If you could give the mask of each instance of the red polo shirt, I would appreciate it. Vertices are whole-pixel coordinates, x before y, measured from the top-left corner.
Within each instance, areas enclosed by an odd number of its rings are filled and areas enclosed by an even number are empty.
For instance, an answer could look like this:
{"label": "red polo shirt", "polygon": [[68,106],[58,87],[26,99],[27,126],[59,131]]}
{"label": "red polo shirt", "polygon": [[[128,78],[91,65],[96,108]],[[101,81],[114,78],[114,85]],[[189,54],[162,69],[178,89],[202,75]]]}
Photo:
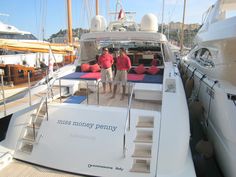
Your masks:
{"label": "red polo shirt", "polygon": [[108,54],[104,54],[100,56],[98,60],[98,64],[101,65],[101,68],[106,69],[111,67],[113,63],[114,62],[113,57],[111,54],[107,53]]}
{"label": "red polo shirt", "polygon": [[130,59],[126,54],[125,56],[121,57],[123,56],[118,56],[116,66],[117,66],[117,70],[129,70],[131,67],[131,63]]}

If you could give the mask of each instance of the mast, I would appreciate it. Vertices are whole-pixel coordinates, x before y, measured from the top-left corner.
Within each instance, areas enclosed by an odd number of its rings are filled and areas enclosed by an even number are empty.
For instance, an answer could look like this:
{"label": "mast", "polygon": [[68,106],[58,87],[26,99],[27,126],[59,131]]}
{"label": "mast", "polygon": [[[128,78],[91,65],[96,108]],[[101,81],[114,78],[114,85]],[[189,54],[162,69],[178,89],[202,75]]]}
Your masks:
{"label": "mast", "polygon": [[163,0],[162,9],[162,20],[161,31],[162,35],[164,31],[163,27],[164,29],[164,16],[165,4],[165,0]]}
{"label": "mast", "polygon": [[96,15],[99,15],[99,0],[96,0]]}
{"label": "mast", "polygon": [[72,22],[71,7],[71,0],[67,0],[67,14],[68,28],[68,43],[70,46],[73,42],[72,33]]}
{"label": "mast", "polygon": [[186,2],[186,0],[184,0],[184,7],[183,12],[182,27],[181,31],[180,46],[180,53],[182,56],[183,52],[183,48],[184,34],[184,30],[185,16]]}

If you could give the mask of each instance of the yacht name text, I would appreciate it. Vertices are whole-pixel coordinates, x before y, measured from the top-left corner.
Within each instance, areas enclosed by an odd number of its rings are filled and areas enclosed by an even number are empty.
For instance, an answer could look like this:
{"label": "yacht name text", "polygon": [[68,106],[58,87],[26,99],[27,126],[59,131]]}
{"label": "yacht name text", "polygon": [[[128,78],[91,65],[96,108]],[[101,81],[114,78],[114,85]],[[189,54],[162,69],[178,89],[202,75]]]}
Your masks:
{"label": "yacht name text", "polygon": [[59,120],[58,119],[57,124],[63,125],[74,126],[84,127],[85,128],[99,130],[105,130],[112,131],[112,132],[116,131],[117,127],[117,126],[102,124],[98,124],[86,122],[68,121],[70,120]]}

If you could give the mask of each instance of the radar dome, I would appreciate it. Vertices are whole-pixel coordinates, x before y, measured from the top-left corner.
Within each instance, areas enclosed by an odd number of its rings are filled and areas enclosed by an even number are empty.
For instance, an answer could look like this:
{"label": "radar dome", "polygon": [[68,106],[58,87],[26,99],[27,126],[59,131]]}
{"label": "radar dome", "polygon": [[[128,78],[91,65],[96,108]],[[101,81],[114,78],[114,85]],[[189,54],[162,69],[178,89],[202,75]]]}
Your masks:
{"label": "radar dome", "polygon": [[91,28],[90,28],[92,32],[98,32],[105,31],[106,27],[106,21],[104,17],[99,15],[96,15],[96,16],[92,18],[91,23]]}
{"label": "radar dome", "polygon": [[157,17],[153,14],[149,13],[149,14],[144,15],[141,21],[141,31],[157,32],[158,30],[158,24]]}

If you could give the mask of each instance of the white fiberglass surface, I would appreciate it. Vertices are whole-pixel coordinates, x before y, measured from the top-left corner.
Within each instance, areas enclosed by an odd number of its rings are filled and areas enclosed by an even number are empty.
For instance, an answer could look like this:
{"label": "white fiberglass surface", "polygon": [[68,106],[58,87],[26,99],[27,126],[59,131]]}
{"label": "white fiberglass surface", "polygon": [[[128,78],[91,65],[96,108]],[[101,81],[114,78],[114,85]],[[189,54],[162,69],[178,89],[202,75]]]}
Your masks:
{"label": "white fiberglass surface", "polygon": [[[126,133],[126,159],[123,155],[123,150],[124,134],[126,121],[127,109],[125,108],[99,107],[95,106],[77,105],[71,105],[62,104],[58,106],[49,106],[49,121],[44,121],[38,133],[39,141],[34,147],[31,155],[27,157],[21,154],[17,154],[17,158],[57,169],[83,174],[103,176],[135,176],[154,176],[155,172],[157,154],[157,150],[159,119],[159,113],[154,111],[132,110],[131,113],[131,130]],[[136,134],[136,126],[139,115],[144,116],[155,116],[155,122],[156,132],[153,136],[152,152],[151,173],[147,174],[143,173],[137,173],[130,172],[133,161],[132,155],[134,151],[134,141]]]}

